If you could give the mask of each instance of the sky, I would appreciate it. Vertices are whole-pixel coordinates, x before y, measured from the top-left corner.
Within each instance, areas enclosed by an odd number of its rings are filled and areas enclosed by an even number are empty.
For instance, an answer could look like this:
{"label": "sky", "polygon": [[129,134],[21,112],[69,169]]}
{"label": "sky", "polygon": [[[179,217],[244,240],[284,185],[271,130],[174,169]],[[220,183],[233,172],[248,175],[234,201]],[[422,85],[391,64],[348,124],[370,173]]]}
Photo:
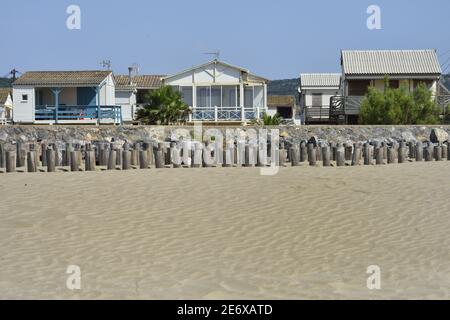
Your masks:
{"label": "sky", "polygon": [[[298,77],[301,72],[340,72],[340,49],[437,49],[443,67],[450,70],[450,0],[345,0],[341,1],[331,0],[239,0],[129,0],[125,1],[87,0],[1,0],[0,28],[2,35],[0,46],[0,78],[14,68],[22,72],[34,70],[93,70],[102,69],[100,62],[106,59],[111,60],[114,74],[126,74],[129,65],[138,62],[141,74],[172,74],[215,58],[203,53],[220,51],[220,60],[249,69],[253,73],[272,80]],[[367,9],[371,4],[380,7],[381,29],[371,30],[367,28]],[[66,23],[70,15],[66,11],[71,4],[80,7],[80,29],[68,29]]]}

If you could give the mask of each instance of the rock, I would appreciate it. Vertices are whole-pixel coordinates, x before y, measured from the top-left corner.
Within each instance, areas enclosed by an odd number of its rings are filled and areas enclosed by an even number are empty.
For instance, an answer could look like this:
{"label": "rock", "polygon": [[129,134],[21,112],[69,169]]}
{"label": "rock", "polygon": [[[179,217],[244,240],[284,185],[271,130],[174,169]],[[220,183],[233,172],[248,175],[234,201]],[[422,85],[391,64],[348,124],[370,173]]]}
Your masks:
{"label": "rock", "polygon": [[433,143],[443,143],[446,141],[448,141],[449,135],[446,131],[440,128],[433,128],[430,135],[430,141]]}

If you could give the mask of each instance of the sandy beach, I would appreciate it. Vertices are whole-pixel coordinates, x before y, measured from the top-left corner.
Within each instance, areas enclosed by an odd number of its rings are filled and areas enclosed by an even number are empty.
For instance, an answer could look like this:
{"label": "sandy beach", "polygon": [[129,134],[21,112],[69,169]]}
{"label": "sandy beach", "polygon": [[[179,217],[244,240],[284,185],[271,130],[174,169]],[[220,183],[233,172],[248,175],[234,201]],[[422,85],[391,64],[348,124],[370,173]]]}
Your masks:
{"label": "sandy beach", "polygon": [[[383,166],[326,168],[282,168],[276,176],[260,176],[258,168],[223,168],[143,170],[104,172],[13,174],[0,174],[0,299],[7,299],[272,299],[450,299],[450,162],[433,162]],[[68,265],[78,265],[81,269],[81,290],[69,290],[66,286]],[[366,268],[377,264],[381,269],[381,290],[368,290]]]}

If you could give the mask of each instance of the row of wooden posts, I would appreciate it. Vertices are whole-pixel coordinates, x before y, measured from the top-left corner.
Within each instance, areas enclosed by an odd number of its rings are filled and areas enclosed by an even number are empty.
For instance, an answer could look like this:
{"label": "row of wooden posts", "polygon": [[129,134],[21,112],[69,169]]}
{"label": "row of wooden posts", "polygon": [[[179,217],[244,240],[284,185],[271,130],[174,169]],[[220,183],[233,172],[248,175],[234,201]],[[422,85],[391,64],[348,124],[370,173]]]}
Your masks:
{"label": "row of wooden posts", "polygon": [[[16,172],[18,168],[25,167],[27,172],[38,172],[40,167],[45,167],[47,172],[55,172],[57,167],[70,167],[70,171],[96,171],[96,166],[104,167],[108,170],[128,170],[134,168],[146,169],[151,167],[160,168],[172,167],[177,168],[181,167],[244,166],[248,167],[273,165],[271,159],[272,149],[270,145],[263,145],[241,142],[236,145],[232,144],[224,147],[213,142],[199,143],[192,142],[170,143],[170,146],[165,143],[152,144],[148,143],[135,143],[132,147],[128,142],[118,148],[113,144],[98,143],[94,146],[89,143],[84,145],[67,143],[64,150],[59,150],[57,144],[35,143],[30,143],[27,151],[23,144],[18,142],[14,151],[6,150],[4,144],[0,144],[0,168],[6,168],[6,172]],[[292,144],[288,147],[282,142],[276,150],[279,156],[274,156],[275,165],[286,166],[288,162],[294,167],[306,162],[313,166],[321,165],[327,167],[334,162],[336,166],[402,163],[409,161],[433,161],[450,160],[450,155],[447,144],[442,144],[403,142],[389,144],[383,143],[358,143],[351,145],[347,144],[309,143],[305,141],[298,144]]]}

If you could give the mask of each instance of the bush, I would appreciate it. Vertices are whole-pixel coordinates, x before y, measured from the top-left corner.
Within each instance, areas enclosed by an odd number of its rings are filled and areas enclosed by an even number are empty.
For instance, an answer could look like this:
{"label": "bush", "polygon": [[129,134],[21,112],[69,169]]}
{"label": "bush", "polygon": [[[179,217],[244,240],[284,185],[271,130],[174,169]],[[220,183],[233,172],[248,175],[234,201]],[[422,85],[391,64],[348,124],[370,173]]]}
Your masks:
{"label": "bush", "polygon": [[404,88],[393,89],[388,86],[388,81],[386,78],[384,93],[372,87],[370,87],[366,96],[361,103],[360,114],[360,120],[361,124],[372,125],[405,125],[428,124],[435,124],[439,122],[439,110],[432,96],[431,91],[426,88],[425,84],[420,83],[415,90],[411,93]]}

